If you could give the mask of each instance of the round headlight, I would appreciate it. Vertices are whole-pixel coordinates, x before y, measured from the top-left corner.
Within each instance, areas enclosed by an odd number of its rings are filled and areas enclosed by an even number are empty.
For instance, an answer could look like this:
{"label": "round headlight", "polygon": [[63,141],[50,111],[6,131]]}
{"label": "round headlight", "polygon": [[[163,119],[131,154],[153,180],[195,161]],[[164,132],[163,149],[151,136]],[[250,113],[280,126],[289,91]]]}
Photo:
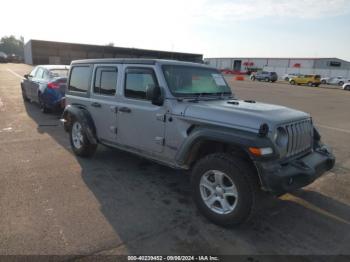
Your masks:
{"label": "round headlight", "polygon": [[282,127],[278,127],[277,130],[275,141],[278,146],[282,148],[287,147],[288,143],[288,135],[286,129]]}

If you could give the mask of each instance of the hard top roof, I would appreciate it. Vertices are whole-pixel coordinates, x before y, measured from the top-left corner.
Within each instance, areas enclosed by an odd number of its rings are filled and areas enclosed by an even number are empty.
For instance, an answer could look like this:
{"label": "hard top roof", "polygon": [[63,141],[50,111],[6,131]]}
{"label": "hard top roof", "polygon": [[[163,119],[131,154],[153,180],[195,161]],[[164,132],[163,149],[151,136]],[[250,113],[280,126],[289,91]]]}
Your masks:
{"label": "hard top roof", "polygon": [[119,64],[144,64],[148,65],[163,64],[182,65],[193,66],[198,66],[209,67],[208,65],[201,63],[189,62],[176,60],[156,59],[133,58],[132,58],[107,58],[103,59],[90,59],[76,60],[72,61],[71,65],[78,64],[114,64],[112,63]]}

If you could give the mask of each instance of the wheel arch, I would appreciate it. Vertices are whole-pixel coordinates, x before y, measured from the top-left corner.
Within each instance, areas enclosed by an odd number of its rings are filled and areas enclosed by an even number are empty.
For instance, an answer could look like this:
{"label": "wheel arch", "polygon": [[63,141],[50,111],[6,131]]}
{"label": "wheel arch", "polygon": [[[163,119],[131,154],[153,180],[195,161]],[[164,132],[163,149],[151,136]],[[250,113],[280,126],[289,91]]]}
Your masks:
{"label": "wheel arch", "polygon": [[93,144],[97,144],[98,142],[97,136],[96,133],[96,128],[92,117],[86,107],[81,105],[67,105],[62,114],[62,118],[64,125],[64,129],[67,133],[68,132],[70,131],[73,123],[73,120],[76,119],[82,124],[82,127],[86,133],[88,138],[89,142]]}
{"label": "wheel arch", "polygon": [[233,132],[233,130],[220,130],[209,128],[194,128],[189,136],[181,146],[176,156],[176,160],[179,165],[186,166],[191,169],[198,160],[210,154],[222,152],[223,153],[227,153],[238,157],[244,160],[255,172],[261,185],[261,179],[255,164],[255,158],[249,153],[248,148],[251,147],[270,147],[274,148],[271,142],[265,137],[258,137],[257,133],[255,133],[237,130]]}

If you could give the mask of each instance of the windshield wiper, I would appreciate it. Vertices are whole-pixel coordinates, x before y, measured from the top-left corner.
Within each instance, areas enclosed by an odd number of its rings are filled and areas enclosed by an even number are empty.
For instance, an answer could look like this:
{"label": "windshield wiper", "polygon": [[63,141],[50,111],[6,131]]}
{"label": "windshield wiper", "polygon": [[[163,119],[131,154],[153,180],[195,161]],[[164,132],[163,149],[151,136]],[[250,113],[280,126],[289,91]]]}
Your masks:
{"label": "windshield wiper", "polygon": [[[228,92],[217,92],[213,93],[204,92],[200,93],[193,93],[192,95],[196,96],[190,100],[188,101],[193,102],[197,102],[201,100],[213,100],[217,99],[232,98],[232,93]],[[231,95],[229,96],[224,96],[226,95]]]}

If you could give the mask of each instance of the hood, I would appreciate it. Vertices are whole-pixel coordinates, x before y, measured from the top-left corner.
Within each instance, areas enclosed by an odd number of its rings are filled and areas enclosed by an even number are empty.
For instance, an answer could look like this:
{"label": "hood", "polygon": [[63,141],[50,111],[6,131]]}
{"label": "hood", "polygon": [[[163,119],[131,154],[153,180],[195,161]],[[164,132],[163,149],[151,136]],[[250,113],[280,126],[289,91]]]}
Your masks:
{"label": "hood", "polygon": [[188,104],[184,112],[184,117],[204,122],[210,122],[229,127],[237,127],[254,131],[259,130],[260,125],[264,123],[268,124],[272,128],[280,124],[304,119],[311,117],[307,113],[282,106],[263,103],[253,101],[235,100],[216,100],[212,101],[187,102]]}

